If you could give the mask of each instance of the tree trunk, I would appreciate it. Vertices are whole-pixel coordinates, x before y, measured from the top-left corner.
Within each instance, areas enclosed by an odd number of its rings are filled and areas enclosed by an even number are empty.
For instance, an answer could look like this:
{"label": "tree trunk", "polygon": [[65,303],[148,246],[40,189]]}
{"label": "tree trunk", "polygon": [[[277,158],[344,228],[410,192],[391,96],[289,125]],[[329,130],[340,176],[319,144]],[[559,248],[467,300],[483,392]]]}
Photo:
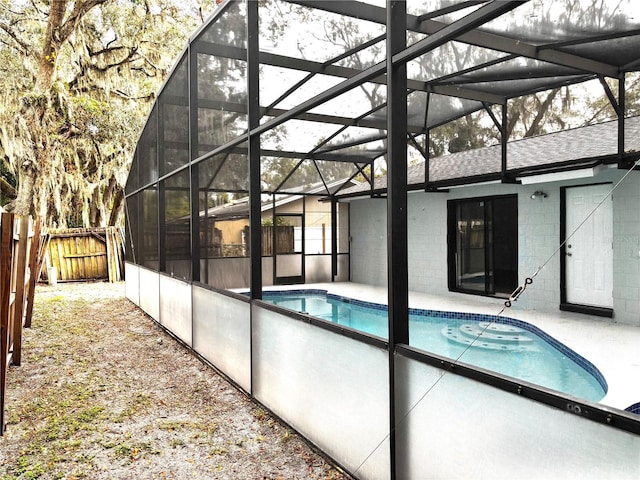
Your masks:
{"label": "tree trunk", "polygon": [[113,202],[108,224],[107,226],[117,226],[118,221],[121,215],[122,210],[124,203],[124,192],[122,188],[118,187],[113,198]]}
{"label": "tree trunk", "polygon": [[[51,0],[46,32],[39,60],[39,70],[36,82],[36,92],[44,93],[50,89],[54,76],[57,53],[61,43],[59,33],[63,21],[67,0]],[[11,210],[18,215],[45,214],[47,212],[33,212],[34,204],[35,186],[40,167],[46,162],[48,153],[46,148],[42,148],[36,141],[33,145],[35,162],[24,160],[18,169],[18,183],[17,196]],[[32,117],[33,122],[30,127],[32,138],[37,139],[41,138],[41,134],[38,130],[38,120],[44,116],[44,112],[34,112],[32,116],[27,113],[27,117]],[[30,105],[28,109],[46,108],[46,106],[36,106]]]}
{"label": "tree trunk", "polygon": [[111,204],[112,200],[117,188],[117,180],[114,174],[110,178],[106,188],[105,189],[102,196],[102,201],[104,206],[107,207]]}
{"label": "tree trunk", "polygon": [[33,205],[34,187],[35,183],[36,173],[30,164],[20,168],[18,173],[19,181],[19,185],[16,198],[11,209],[12,212],[18,215],[28,215],[32,214],[31,210]]}
{"label": "tree trunk", "polygon": [[511,138],[513,131],[513,130],[517,124],[520,117],[520,111],[516,109],[510,109],[507,124],[507,138]]}
{"label": "tree trunk", "polygon": [[99,188],[95,188],[92,197],[89,207],[89,221],[91,227],[98,227],[102,221],[102,217],[99,204],[100,201]]}
{"label": "tree trunk", "polygon": [[44,92],[50,88],[54,74],[58,50],[61,44],[60,29],[62,25],[67,3],[67,0],[51,0],[46,32],[43,44],[42,52],[39,59],[39,71],[36,86],[36,91]]}

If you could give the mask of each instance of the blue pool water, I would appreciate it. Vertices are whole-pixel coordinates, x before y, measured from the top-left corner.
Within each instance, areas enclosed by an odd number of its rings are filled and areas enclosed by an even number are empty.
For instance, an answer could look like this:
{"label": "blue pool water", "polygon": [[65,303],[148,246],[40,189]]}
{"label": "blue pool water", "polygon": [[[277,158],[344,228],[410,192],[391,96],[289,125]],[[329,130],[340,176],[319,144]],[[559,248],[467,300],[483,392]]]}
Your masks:
{"label": "blue pool water", "polygon": [[[410,309],[410,342],[411,346],[446,357],[565,393],[585,400],[598,401],[604,397],[607,389],[606,382],[599,371],[589,362],[536,327],[518,320],[495,316]],[[380,337],[388,338],[387,306],[343,298],[316,290],[264,292],[264,300],[277,305]]]}

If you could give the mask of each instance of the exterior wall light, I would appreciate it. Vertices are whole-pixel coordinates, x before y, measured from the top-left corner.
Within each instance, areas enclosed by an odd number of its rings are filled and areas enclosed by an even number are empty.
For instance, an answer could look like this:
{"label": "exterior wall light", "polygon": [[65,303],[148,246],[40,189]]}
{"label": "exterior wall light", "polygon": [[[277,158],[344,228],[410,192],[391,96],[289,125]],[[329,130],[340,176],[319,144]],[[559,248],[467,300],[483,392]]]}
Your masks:
{"label": "exterior wall light", "polygon": [[530,197],[532,199],[541,198],[545,198],[549,195],[548,194],[542,191],[538,190],[531,194]]}

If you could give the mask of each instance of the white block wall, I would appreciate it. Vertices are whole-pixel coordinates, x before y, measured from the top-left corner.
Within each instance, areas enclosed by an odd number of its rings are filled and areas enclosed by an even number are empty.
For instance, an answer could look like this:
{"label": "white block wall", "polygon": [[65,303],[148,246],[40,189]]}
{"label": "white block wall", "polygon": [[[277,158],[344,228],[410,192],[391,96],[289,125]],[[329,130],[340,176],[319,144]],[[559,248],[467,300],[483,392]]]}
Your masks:
{"label": "white block wall", "polygon": [[408,200],[408,241],[409,275],[408,282],[410,290],[432,293],[443,292],[447,290],[447,270],[441,266],[447,264],[447,194],[409,193]]}
{"label": "white block wall", "polygon": [[[561,243],[560,234],[560,185],[545,184],[539,185],[523,186],[519,188],[518,203],[518,277],[521,285],[528,276],[533,278],[533,284],[527,287],[526,293],[522,295],[513,307],[542,310],[558,310],[560,303],[560,255],[558,249]],[[543,190],[548,196],[544,198],[531,199],[531,195],[537,190]],[[545,266],[534,278],[535,272],[543,265]]]}
{"label": "white block wall", "polygon": [[617,322],[640,326],[640,172],[632,172],[620,185],[613,194],[613,201],[614,209],[613,213],[614,251],[613,257],[614,305],[614,318]]}
{"label": "white block wall", "polygon": [[[447,200],[513,194],[518,194],[518,233],[519,283],[534,275],[538,267],[545,266],[513,307],[553,312],[558,311],[560,302],[560,225],[561,187],[587,184],[610,182],[612,187],[623,177],[624,171],[611,169],[596,177],[583,180],[529,185],[484,185],[452,189],[447,193],[411,192],[408,197],[408,224],[409,290],[436,294],[448,292],[447,277]],[[614,261],[613,265],[614,297],[614,319],[618,322],[640,326],[640,172],[632,172],[613,194]],[[386,201],[382,199],[351,200],[351,281],[379,286],[387,285],[386,238]],[[530,199],[531,193],[542,189],[548,196],[544,198]]]}

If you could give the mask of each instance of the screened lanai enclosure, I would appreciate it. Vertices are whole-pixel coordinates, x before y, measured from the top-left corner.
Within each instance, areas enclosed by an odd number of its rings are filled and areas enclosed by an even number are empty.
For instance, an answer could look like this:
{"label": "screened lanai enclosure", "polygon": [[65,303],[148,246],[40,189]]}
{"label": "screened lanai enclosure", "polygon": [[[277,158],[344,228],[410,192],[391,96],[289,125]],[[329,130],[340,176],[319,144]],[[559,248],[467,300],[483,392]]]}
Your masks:
{"label": "screened lanai enclosure", "polygon": [[640,86],[640,8],[635,1],[550,0],[520,1],[260,1],[224,1],[190,40],[160,92],[138,141],[126,187],[127,227],[126,293],[155,321],[259,403],[268,408],[357,479],[484,478],[637,478],[640,471],[640,190]]}

